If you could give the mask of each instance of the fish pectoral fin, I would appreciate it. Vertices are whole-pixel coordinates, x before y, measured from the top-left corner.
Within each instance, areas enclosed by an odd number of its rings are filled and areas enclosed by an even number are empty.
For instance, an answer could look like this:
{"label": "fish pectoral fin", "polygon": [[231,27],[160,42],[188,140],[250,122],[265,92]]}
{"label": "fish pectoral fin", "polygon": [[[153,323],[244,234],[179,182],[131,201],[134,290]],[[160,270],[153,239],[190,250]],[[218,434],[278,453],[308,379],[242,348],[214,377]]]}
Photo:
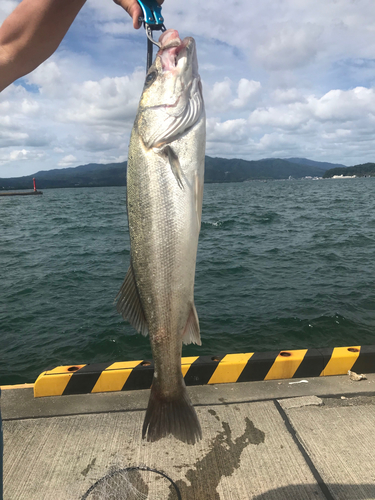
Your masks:
{"label": "fish pectoral fin", "polygon": [[167,158],[172,171],[177,181],[178,185],[181,189],[185,189],[182,180],[182,171],[178,157],[169,145],[166,145],[160,148],[153,148],[157,153],[166,157]]}
{"label": "fish pectoral fin", "polygon": [[122,315],[124,319],[129,321],[136,330],[144,336],[148,336],[148,328],[143,309],[137,288],[132,265],[131,263],[123,283],[116,297],[116,300],[118,298],[116,309]]}
{"label": "fish pectoral fin", "polygon": [[194,343],[198,345],[202,345],[200,335],[200,330],[198,317],[195,306],[196,305],[192,304],[191,308],[185,327],[183,334],[182,339],[183,344],[187,344]]}
{"label": "fish pectoral fin", "polygon": [[181,189],[185,189],[182,180],[182,172],[180,164],[178,157],[171,147],[167,145],[164,149],[165,149],[168,156],[169,163],[171,167],[173,173],[176,179],[178,184]]}

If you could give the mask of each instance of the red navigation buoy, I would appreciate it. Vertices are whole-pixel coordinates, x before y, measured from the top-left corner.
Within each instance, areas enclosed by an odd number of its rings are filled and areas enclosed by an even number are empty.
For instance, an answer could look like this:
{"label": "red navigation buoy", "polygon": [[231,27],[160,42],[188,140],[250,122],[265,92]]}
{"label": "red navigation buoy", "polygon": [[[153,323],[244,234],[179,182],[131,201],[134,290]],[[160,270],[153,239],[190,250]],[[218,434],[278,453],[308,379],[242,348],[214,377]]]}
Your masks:
{"label": "red navigation buoy", "polygon": [[36,186],[35,178],[33,178],[34,191],[37,191]]}

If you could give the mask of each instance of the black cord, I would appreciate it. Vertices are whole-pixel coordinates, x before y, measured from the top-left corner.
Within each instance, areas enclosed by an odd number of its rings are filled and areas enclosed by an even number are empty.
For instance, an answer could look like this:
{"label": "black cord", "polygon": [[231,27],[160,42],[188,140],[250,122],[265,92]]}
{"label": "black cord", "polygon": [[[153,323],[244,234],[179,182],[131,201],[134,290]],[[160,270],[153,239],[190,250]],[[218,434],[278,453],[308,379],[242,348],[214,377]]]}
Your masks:
{"label": "black cord", "polygon": [[136,470],[147,471],[156,473],[162,476],[168,480],[173,486],[177,494],[178,500],[182,500],[181,494],[177,486],[172,479],[162,472],[145,466],[137,466],[133,467],[130,467],[118,470],[104,476],[94,483],[89,489],[83,496],[80,500],[86,500],[91,492],[101,483],[107,479],[111,478],[117,474],[123,472],[135,471]]}

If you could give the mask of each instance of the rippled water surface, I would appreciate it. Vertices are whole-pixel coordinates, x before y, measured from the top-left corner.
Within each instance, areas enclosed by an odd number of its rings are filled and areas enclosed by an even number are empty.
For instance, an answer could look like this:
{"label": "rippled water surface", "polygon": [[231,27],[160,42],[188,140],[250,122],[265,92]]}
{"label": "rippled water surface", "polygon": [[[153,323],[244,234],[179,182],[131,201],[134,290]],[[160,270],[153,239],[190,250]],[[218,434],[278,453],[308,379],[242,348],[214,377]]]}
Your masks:
{"label": "rippled water surface", "polygon": [[[213,184],[205,186],[202,227],[197,262],[195,300],[201,326],[202,346],[185,346],[182,355],[246,352],[314,347],[374,344],[375,337],[375,178],[343,180],[252,182],[233,184]],[[31,382],[45,369],[60,365],[150,358],[151,352],[148,339],[136,333],[116,312],[114,300],[129,265],[129,242],[126,217],[125,188],[106,188],[45,190],[43,196],[0,198],[0,261],[1,277],[0,300],[0,384]]]}

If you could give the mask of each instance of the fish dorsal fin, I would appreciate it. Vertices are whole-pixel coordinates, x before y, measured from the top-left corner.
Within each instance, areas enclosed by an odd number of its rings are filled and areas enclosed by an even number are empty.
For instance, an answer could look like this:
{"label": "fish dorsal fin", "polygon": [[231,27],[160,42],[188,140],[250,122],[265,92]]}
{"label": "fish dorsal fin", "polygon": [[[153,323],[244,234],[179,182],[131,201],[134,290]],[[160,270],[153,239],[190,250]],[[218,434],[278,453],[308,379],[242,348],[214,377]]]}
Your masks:
{"label": "fish dorsal fin", "polygon": [[123,283],[116,297],[116,300],[118,298],[116,309],[122,315],[124,319],[129,321],[136,330],[144,336],[148,336],[148,328],[143,309],[137,288],[132,265],[131,263]]}
{"label": "fish dorsal fin", "polygon": [[198,345],[201,345],[199,322],[197,312],[194,304],[192,304],[188,318],[185,327],[183,334],[182,339],[183,344],[187,344],[194,343]]}
{"label": "fish dorsal fin", "polygon": [[[159,147],[175,140],[196,123],[200,117],[204,108],[203,100],[201,90],[198,84],[198,80],[197,77],[194,81],[190,90],[190,95],[185,106],[180,114],[176,116],[172,114],[167,115],[164,120],[157,122],[158,124],[157,128],[155,127],[149,128],[151,133],[149,137],[143,137],[143,141],[148,148]],[[147,115],[143,119],[147,119]]]}

